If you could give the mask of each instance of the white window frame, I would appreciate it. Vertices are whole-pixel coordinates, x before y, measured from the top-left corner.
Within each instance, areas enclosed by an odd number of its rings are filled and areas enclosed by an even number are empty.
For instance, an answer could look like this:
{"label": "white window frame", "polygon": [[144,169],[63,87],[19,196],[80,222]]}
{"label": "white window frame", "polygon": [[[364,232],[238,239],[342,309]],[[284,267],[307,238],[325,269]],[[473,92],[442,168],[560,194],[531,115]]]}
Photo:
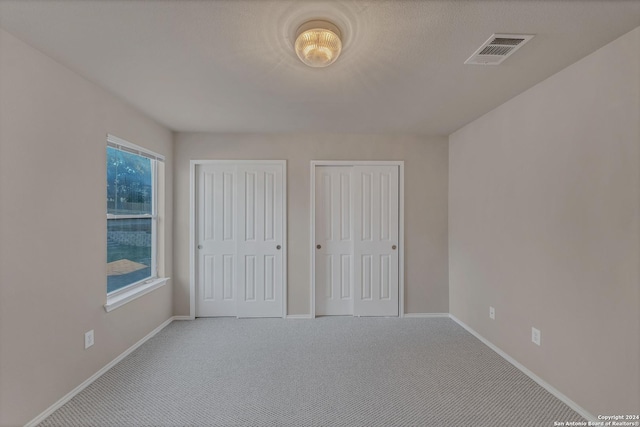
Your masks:
{"label": "white window frame", "polygon": [[158,204],[158,161],[164,161],[164,156],[158,154],[129,142],[125,140],[109,134],[107,137],[107,147],[113,148],[151,159],[152,187],[152,214],[130,215],[123,215],[107,214],[107,220],[130,219],[151,219],[152,226],[151,257],[151,276],[118,289],[107,293],[107,302],[104,307],[107,312],[119,307],[134,299],[162,286],[167,283],[168,278],[159,278],[157,261],[158,247],[158,212],[157,208]]}

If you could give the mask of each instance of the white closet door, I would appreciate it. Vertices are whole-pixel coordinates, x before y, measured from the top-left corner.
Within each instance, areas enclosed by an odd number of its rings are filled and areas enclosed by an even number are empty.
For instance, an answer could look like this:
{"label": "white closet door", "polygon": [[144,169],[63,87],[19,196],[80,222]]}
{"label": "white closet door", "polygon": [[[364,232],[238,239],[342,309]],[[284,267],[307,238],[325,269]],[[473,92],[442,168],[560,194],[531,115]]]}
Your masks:
{"label": "white closet door", "polygon": [[353,167],[320,166],[316,170],[316,187],[315,191],[316,207],[315,241],[316,245],[315,256],[316,280],[316,315],[353,315],[352,281],[353,261],[352,173]]}
{"label": "white closet door", "polygon": [[201,317],[214,316],[236,316],[237,312],[236,305],[237,297],[235,289],[236,275],[236,225],[235,198],[236,178],[235,165],[199,165],[197,169],[197,239],[198,243],[197,256],[197,280],[196,315]]}
{"label": "white closet door", "polygon": [[237,284],[238,298],[237,313],[239,317],[281,317],[283,313],[283,244],[283,168],[279,165],[243,165],[237,167],[238,184],[237,188],[238,206],[238,220],[236,225],[237,239]]}
{"label": "white closet door", "polygon": [[398,316],[398,274],[399,186],[399,174],[397,166],[354,166],[354,217],[355,229],[354,252],[354,316]]}

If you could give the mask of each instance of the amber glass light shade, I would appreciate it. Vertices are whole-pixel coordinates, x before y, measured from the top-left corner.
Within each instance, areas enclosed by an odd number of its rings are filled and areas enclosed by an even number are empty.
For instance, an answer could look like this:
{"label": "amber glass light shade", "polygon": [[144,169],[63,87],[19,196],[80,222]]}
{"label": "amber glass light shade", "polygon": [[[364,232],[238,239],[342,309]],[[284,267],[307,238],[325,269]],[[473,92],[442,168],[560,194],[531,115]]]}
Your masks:
{"label": "amber glass light shade", "polygon": [[326,21],[311,21],[304,24],[298,29],[297,36],[295,43],[295,50],[297,55],[303,63],[311,67],[325,67],[336,61],[340,54],[342,49],[341,34],[336,26]]}

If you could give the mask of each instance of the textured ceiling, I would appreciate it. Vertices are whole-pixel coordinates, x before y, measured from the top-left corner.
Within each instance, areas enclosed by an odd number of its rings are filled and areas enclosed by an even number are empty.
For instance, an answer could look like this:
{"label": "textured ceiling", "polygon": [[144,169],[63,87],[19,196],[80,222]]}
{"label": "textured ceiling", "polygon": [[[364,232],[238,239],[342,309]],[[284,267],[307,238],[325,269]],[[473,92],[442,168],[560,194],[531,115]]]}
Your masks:
{"label": "textured ceiling", "polygon": [[[591,0],[539,1],[379,1],[190,1],[129,1],[61,0],[31,1],[0,0],[0,27],[124,99],[175,131],[266,132],[416,133],[446,135],[623,34],[640,25],[640,1]],[[293,34],[298,25],[311,18],[329,18],[345,33],[343,55],[331,66],[322,70],[305,67],[292,52]],[[494,32],[537,34],[534,39],[498,67],[462,65],[465,60]]]}

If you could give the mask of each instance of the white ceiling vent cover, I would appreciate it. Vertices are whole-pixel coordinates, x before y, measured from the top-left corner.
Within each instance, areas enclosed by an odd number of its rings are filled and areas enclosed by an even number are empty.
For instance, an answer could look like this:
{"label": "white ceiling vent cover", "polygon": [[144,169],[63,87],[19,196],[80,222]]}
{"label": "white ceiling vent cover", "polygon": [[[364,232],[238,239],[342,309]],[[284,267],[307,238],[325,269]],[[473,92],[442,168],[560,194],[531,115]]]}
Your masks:
{"label": "white ceiling vent cover", "polygon": [[490,38],[477,49],[472,56],[467,59],[463,64],[488,65],[498,65],[520,48],[527,42],[532,39],[535,35],[509,34],[493,34]]}

